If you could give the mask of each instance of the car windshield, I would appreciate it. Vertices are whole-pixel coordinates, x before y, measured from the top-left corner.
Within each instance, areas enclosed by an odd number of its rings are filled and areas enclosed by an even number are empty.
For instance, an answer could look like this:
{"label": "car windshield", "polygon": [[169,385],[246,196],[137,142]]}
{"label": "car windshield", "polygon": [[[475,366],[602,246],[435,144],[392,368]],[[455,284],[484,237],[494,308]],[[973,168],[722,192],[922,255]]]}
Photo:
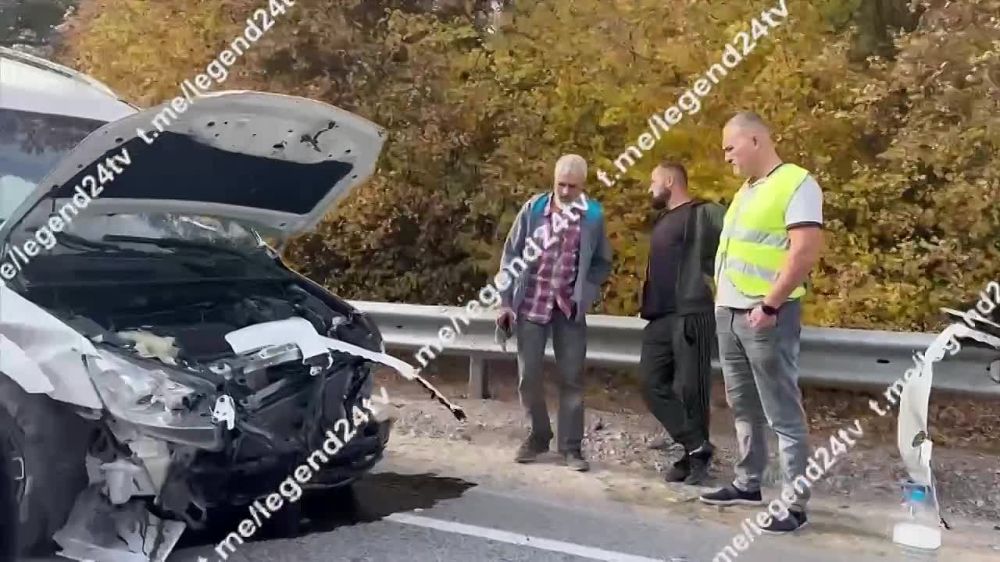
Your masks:
{"label": "car windshield", "polygon": [[0,224],[6,221],[35,188],[36,184],[48,174],[64,156],[89,134],[103,125],[102,121],[80,118],[36,113],[0,108]]}
{"label": "car windshield", "polygon": [[88,247],[93,250],[136,250],[152,253],[172,253],[195,252],[202,250],[247,254],[262,251],[262,240],[255,231],[239,222],[229,219],[206,216],[165,213],[145,213],[141,214],[122,214],[91,216],[81,216],[67,225],[65,232],[70,237],[63,245]]}

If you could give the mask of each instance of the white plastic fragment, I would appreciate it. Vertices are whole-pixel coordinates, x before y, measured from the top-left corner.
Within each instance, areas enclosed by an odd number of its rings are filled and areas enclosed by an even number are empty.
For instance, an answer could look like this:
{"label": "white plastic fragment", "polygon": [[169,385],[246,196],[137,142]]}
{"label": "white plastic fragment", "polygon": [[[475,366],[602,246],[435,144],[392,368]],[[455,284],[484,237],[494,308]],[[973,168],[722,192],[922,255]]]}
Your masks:
{"label": "white plastic fragment", "polygon": [[975,330],[962,323],[953,323],[937,336],[929,346],[921,358],[921,366],[919,375],[915,376],[906,384],[900,397],[898,419],[897,443],[903,464],[911,480],[919,484],[927,486],[935,493],[931,468],[932,441],[928,438],[928,414],[929,400],[933,382],[933,364],[944,358],[949,343],[953,340],[957,342],[958,338],[972,339],[1000,349],[1000,338]]}
{"label": "white plastic fragment", "polygon": [[309,321],[300,317],[292,317],[287,319],[257,324],[227,333],[225,338],[235,353],[242,353],[272,345],[295,344],[302,350],[304,360],[332,350],[351,354],[392,368],[408,380],[415,381],[425,387],[433,397],[449,409],[457,419],[462,420],[467,418],[462,408],[452,403],[432,385],[418,374],[417,370],[411,365],[385,353],[375,352],[332,338],[321,336]]}
{"label": "white plastic fragment", "polygon": [[235,404],[232,398],[228,395],[220,395],[213,408],[212,415],[212,419],[214,423],[219,424],[225,423],[228,430],[234,429],[235,425],[236,415]]}

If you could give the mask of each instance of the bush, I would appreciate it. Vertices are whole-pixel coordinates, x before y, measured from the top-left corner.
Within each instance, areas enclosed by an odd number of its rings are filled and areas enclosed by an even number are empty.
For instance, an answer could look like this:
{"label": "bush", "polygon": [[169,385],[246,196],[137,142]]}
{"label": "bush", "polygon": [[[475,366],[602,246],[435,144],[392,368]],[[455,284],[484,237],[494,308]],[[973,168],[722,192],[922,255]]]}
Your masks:
{"label": "bush", "polygon": [[[583,153],[594,169],[612,170],[614,158],[645,128],[648,116],[669,106],[720,57],[725,45],[760,12],[744,2],[563,0],[516,4],[497,16],[460,3],[417,2],[300,0],[233,68],[226,86],[288,93],[324,100],[384,125],[391,134],[375,177],[315,231],[293,242],[286,256],[298,268],[347,298],[455,305],[471,298],[496,270],[501,244],[520,204],[531,194],[551,187],[551,165],[561,152]],[[989,21],[1000,9],[1000,0],[931,1],[912,11],[905,0],[825,0],[789,4],[789,18],[759,41],[756,49],[703,100],[703,108],[674,127],[613,189],[592,180],[588,191],[604,203],[616,257],[613,277],[605,287],[600,313],[635,315],[646,255],[648,172],[660,157],[686,161],[696,195],[726,202],[740,185],[723,161],[719,144],[722,124],[738,109],[756,109],[777,130],[782,156],[813,171],[824,189],[828,242],[806,303],[806,321],[815,325],[928,331],[939,326],[937,307],[967,300],[1000,272],[1000,172],[993,158],[1000,147],[1000,29]],[[121,0],[107,5],[85,0],[68,31],[61,58],[145,105],[176,96],[177,84],[200,71],[238,33],[257,2],[179,0],[166,4]]]}

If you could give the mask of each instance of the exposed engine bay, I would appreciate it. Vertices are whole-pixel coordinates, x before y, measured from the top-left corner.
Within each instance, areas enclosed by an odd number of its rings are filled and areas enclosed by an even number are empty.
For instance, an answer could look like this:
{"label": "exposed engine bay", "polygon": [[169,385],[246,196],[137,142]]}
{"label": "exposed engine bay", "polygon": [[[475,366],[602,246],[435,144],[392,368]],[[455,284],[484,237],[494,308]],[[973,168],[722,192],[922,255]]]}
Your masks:
{"label": "exposed engine bay", "polygon": [[[126,550],[146,560],[164,560],[184,528],[203,529],[213,508],[248,504],[273,490],[312,451],[319,449],[326,433],[338,423],[352,423],[351,411],[371,408],[373,362],[388,365],[408,379],[417,381],[461,420],[465,415],[405,363],[384,354],[380,334],[367,318],[342,301],[269,259],[236,260],[231,271],[236,277],[218,275],[229,259],[217,257],[211,271],[201,270],[187,283],[191,268],[207,261],[204,256],[183,254],[166,257],[146,256],[127,265],[131,272],[115,272],[114,280],[104,281],[107,263],[123,264],[122,257],[60,256],[61,276],[45,275],[51,263],[43,257],[31,265],[20,294],[89,340],[97,353],[83,355],[84,363],[106,412],[98,413],[98,435],[88,453],[87,466],[91,487],[82,493],[66,526],[55,535],[64,556],[77,559],[133,560],[123,553],[121,525],[157,530],[156,540],[134,538]],[[392,421],[383,413],[352,429],[353,438],[308,483],[311,489],[344,485],[381,459]],[[114,522],[98,537],[89,527],[96,511]],[[135,505],[140,498],[153,499],[154,510]],[[65,267],[75,268],[74,275],[66,275]]]}

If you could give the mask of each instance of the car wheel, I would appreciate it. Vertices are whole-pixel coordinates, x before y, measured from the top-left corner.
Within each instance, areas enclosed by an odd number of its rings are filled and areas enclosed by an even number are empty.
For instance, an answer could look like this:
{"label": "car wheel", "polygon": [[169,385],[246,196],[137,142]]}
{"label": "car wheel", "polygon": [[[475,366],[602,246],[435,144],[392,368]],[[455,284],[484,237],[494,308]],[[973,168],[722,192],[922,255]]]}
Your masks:
{"label": "car wheel", "polygon": [[53,545],[51,536],[65,524],[78,494],[87,486],[88,480],[85,462],[90,426],[67,407],[42,394],[29,394],[5,375],[0,372],[0,447],[3,451],[9,507],[15,510],[9,529],[18,555],[25,556],[47,552]]}
{"label": "car wheel", "polygon": [[[0,462],[0,561],[15,560],[16,552],[16,522],[17,512],[16,507],[17,503],[14,494],[14,482],[9,470],[7,462]],[[7,444],[5,427],[0,427],[0,459],[12,459],[13,453]]]}

